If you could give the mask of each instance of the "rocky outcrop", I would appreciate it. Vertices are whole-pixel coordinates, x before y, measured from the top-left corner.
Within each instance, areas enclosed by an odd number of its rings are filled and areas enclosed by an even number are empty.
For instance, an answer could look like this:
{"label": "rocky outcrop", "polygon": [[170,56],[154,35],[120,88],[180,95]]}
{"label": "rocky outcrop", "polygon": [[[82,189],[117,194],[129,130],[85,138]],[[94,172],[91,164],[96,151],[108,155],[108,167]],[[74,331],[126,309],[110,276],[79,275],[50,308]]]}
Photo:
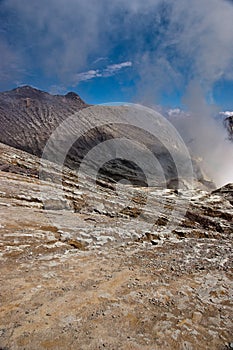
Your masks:
{"label": "rocky outcrop", "polygon": [[228,184],[224,186],[223,187],[212,192],[212,194],[216,194],[223,197],[224,198],[229,201],[232,206],[233,204],[233,184]]}
{"label": "rocky outcrop", "polygon": [[232,141],[233,141],[233,111],[231,116],[230,114],[229,116],[225,118],[224,123],[225,126],[228,132],[229,139]]}

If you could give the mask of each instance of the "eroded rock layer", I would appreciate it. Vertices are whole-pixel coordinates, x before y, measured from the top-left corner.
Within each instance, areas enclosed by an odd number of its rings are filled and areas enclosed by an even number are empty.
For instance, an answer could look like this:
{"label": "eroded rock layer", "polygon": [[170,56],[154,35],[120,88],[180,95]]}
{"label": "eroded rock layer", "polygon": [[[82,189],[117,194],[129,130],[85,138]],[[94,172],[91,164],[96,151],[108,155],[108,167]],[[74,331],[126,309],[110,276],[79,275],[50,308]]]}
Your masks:
{"label": "eroded rock layer", "polygon": [[[43,180],[39,179],[40,158],[0,143],[0,266],[1,270],[0,285],[0,348],[7,350],[24,349],[28,350],[45,349],[148,349],[230,349],[233,341],[232,299],[232,238],[233,228],[232,183],[212,193],[201,190],[176,190],[112,184],[101,179],[97,184],[90,178],[79,176],[74,170],[64,167],[61,176],[59,166],[45,161],[43,168]],[[181,221],[172,222],[174,216]]]}

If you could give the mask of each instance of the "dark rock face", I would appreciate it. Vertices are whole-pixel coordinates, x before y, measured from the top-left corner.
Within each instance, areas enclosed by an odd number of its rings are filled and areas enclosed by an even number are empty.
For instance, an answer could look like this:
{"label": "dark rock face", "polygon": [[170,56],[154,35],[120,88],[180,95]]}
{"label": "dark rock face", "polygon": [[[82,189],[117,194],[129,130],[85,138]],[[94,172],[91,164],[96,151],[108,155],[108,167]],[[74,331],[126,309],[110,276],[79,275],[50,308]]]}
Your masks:
{"label": "dark rock face", "polygon": [[66,94],[65,97],[69,99],[76,100],[80,100],[80,97],[74,92],[70,92]]}
{"label": "dark rock face", "polygon": [[44,147],[49,137],[55,128],[70,115],[88,106],[77,94],[71,92],[64,96],[56,95],[54,96],[42,91],[33,88],[29,86],[23,86],[8,92],[4,92],[0,93],[0,127],[1,131],[0,136],[0,141],[11,146],[25,151],[34,155],[41,156]]}
{"label": "dark rock face", "polygon": [[229,139],[232,141],[233,141],[233,112],[232,115],[231,115],[226,118],[225,117],[224,124],[228,132]]}

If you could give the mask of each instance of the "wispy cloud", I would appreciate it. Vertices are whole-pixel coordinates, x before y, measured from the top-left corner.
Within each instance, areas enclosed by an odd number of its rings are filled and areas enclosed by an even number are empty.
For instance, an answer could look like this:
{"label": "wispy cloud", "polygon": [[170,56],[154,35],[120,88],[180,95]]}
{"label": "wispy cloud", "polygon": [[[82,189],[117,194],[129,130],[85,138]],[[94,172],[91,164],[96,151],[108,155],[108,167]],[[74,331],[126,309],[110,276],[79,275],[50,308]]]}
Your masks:
{"label": "wispy cloud", "polygon": [[124,68],[132,67],[132,65],[133,65],[131,61],[126,61],[128,62],[124,62],[117,64],[108,65],[103,71],[103,77],[107,77],[117,74],[118,72],[119,71]]}
{"label": "wispy cloud", "polygon": [[69,6],[65,0],[41,0],[40,2],[24,0],[9,0],[0,2],[1,12],[1,25],[3,29],[4,44],[0,44],[1,51],[0,70],[0,82],[14,81],[14,75],[18,76],[19,72],[25,75],[30,71],[39,71],[45,78],[58,80],[68,87],[77,72],[84,72],[77,76],[81,81],[94,78],[100,76],[107,76],[115,73],[122,67],[117,64],[108,66],[103,70],[99,69],[90,70],[90,66],[100,57],[111,57],[115,62],[132,60],[139,88],[144,90],[144,95],[156,94],[162,90],[176,89],[186,85],[195,78],[204,83],[211,89],[219,79],[233,79],[233,8],[232,1],[218,0],[195,0],[191,1],[183,0],[118,0],[111,2],[104,0],[99,1],[69,0]]}
{"label": "wispy cloud", "polygon": [[94,60],[93,64],[95,64],[103,61],[107,61],[108,59],[108,57],[98,57],[98,58]]}
{"label": "wispy cloud", "polygon": [[94,78],[101,77],[102,75],[99,70],[90,70],[86,72],[83,72],[79,73],[74,76],[74,80],[75,84],[80,83],[78,82],[90,80]]}
{"label": "wispy cloud", "polygon": [[124,68],[128,68],[133,66],[131,65],[133,65],[131,61],[127,61],[121,63],[109,65],[103,69],[91,70],[84,72],[79,73],[74,76],[74,83],[76,86],[79,82],[84,81],[90,80],[96,78],[102,77],[105,78],[110,77],[115,75],[121,70]]}

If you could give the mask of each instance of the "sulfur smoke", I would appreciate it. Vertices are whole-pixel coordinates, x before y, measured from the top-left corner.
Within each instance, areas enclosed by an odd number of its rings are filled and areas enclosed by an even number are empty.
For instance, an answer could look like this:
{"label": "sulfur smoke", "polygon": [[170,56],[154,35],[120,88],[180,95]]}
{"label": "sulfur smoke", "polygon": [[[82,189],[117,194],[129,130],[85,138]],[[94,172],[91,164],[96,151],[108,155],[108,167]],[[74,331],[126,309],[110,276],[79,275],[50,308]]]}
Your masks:
{"label": "sulfur smoke", "polygon": [[233,164],[232,160],[233,152],[233,144],[228,137],[226,128],[224,125],[223,120],[220,116],[218,106],[207,104],[202,90],[200,86],[197,82],[192,82],[189,86],[183,101],[189,111],[188,113],[177,113],[176,117],[171,118],[171,121],[176,127],[182,136],[191,152],[196,158],[204,172],[206,177],[212,180],[218,186],[222,186],[233,181]]}

